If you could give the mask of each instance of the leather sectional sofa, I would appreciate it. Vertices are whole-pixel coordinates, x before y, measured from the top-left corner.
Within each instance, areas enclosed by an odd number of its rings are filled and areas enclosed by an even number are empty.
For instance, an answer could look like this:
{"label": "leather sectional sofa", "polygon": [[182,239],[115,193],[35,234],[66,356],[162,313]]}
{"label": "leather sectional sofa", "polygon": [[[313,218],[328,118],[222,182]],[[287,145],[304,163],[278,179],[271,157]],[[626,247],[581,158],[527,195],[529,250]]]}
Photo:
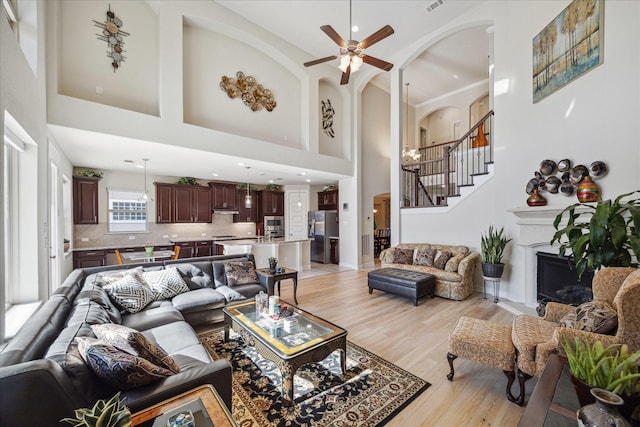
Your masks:
{"label": "leather sectional sofa", "polygon": [[[476,267],[480,265],[481,258],[479,253],[471,251],[465,246],[446,245],[422,243],[406,243],[381,251],[380,258],[382,267],[397,268],[429,273],[435,276],[435,295],[452,300],[464,300],[474,292],[474,272]],[[431,250],[437,258],[440,253],[445,252],[451,254],[443,268],[421,262],[421,255]]]}
{"label": "leather sectional sofa", "polygon": [[[0,419],[4,425],[55,426],[63,417],[72,417],[76,408],[93,406],[96,400],[110,398],[119,390],[127,406],[134,412],[164,400],[202,384],[212,384],[228,407],[231,408],[231,366],[227,360],[213,361],[200,341],[193,327],[223,321],[222,308],[234,299],[250,298],[267,289],[263,283],[237,285],[229,292],[223,263],[230,261],[255,261],[251,254],[242,255],[218,256],[141,264],[143,272],[176,267],[189,290],[170,299],[151,302],[139,312],[129,313],[116,308],[103,288],[97,284],[100,276],[132,268],[137,265],[99,267],[74,270],[64,282],[0,352]],[[91,325],[99,323],[118,323],[136,330],[166,351],[178,364],[180,372],[138,388],[118,390],[99,378],[81,358],[75,338],[84,336],[93,337]]]}

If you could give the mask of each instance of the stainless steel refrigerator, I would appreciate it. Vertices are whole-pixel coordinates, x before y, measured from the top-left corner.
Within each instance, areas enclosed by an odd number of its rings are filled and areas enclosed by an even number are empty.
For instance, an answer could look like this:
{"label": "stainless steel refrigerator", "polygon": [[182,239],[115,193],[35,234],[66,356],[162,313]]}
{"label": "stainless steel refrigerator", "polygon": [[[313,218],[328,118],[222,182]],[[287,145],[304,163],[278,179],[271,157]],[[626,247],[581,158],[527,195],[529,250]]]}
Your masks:
{"label": "stainless steel refrigerator", "polygon": [[339,237],[339,229],[337,211],[308,211],[308,237],[313,240],[310,241],[311,262],[330,263],[330,237]]}

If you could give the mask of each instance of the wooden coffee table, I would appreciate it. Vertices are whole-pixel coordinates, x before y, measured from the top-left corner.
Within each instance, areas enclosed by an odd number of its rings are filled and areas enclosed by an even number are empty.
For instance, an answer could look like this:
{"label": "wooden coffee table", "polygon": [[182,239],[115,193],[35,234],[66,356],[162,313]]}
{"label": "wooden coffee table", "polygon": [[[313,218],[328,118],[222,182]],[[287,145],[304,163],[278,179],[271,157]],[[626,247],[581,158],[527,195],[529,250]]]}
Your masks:
{"label": "wooden coffee table", "polygon": [[283,325],[275,324],[256,311],[255,301],[226,306],[224,310],[225,342],[229,340],[230,328],[238,333],[244,340],[248,344],[255,347],[262,357],[272,361],[278,366],[282,376],[282,395],[284,404],[290,406],[294,404],[294,376],[296,372],[302,365],[313,362],[320,362],[336,350],[340,350],[340,361],[342,372],[346,372],[346,341],[347,331],[329,322],[281,300],[281,304],[293,308],[296,321],[293,325],[287,328]]}

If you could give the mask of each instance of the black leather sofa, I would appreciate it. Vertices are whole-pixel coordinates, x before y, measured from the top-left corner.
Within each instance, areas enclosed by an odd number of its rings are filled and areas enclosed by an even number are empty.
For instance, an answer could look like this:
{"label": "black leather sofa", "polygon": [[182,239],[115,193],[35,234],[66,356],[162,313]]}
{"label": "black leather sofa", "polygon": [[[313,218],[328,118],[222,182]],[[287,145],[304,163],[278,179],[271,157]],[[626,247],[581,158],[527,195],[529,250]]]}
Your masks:
{"label": "black leather sofa", "polygon": [[[213,384],[227,406],[231,408],[231,366],[227,360],[213,361],[199,340],[193,326],[217,323],[223,320],[222,308],[230,302],[225,296],[226,280],[223,262],[231,260],[249,260],[255,263],[252,254],[184,259],[162,262],[76,269],[28,321],[0,352],[0,425],[55,426],[63,417],[72,417],[76,408],[93,406],[96,400],[110,398],[118,391],[97,377],[80,357],[75,340],[76,336],[94,336],[89,325],[99,323],[119,323],[139,331],[162,347],[179,365],[181,372],[142,387],[120,391],[126,405],[134,412],[164,400],[202,384]],[[176,267],[191,290],[168,300],[154,301],[139,312],[130,314],[117,309],[101,286],[95,283],[98,275],[136,267],[141,265],[145,271]],[[261,291],[267,291],[264,283],[233,286],[235,298],[251,298]]]}

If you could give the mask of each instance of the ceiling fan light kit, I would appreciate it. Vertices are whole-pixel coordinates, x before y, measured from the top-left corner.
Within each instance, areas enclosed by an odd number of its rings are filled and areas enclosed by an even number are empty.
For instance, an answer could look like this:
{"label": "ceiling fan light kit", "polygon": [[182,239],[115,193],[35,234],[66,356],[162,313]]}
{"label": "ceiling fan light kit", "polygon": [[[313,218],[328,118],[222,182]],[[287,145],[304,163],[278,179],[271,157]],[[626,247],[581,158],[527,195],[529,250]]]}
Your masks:
{"label": "ceiling fan light kit", "polygon": [[352,39],[351,6],[351,0],[350,1],[349,21],[350,35],[350,40],[346,41],[329,25],[322,26],[319,28],[332,39],[340,48],[340,54],[318,59],[304,63],[304,67],[308,67],[340,58],[340,63],[338,68],[343,72],[340,84],[343,85],[348,83],[350,74],[357,71],[364,62],[386,71],[392,70],[393,64],[371,56],[364,54],[364,50],[374,44],[393,34],[394,30],[391,26],[387,25],[363,40],[359,42]]}

